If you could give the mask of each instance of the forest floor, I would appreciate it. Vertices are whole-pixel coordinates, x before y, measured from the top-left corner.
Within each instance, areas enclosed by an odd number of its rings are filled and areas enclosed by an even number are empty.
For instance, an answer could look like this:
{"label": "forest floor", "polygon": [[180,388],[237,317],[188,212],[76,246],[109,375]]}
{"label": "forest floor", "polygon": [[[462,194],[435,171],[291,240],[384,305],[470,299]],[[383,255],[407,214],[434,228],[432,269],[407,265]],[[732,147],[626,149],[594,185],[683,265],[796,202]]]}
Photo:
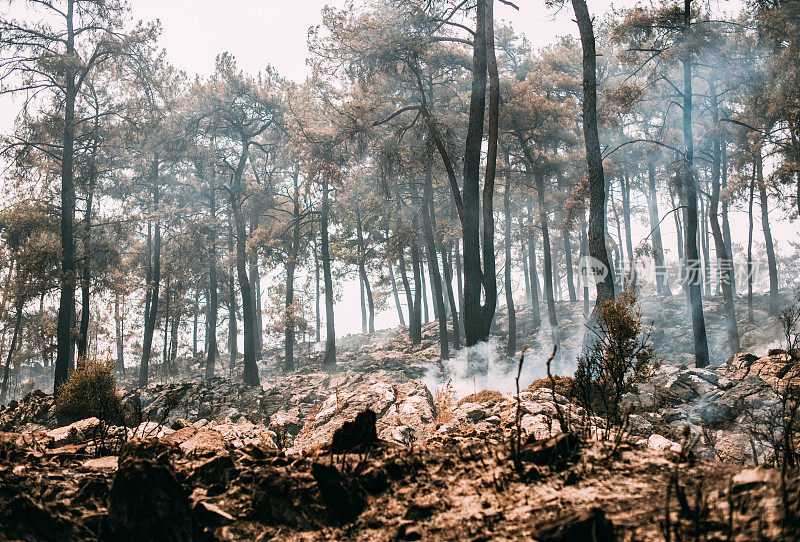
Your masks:
{"label": "forest floor", "polygon": [[[403,540],[635,540],[797,540],[800,480],[796,472],[754,466],[774,463],[774,450],[758,424],[774,416],[781,382],[798,372],[779,351],[767,351],[780,343],[776,325],[765,316],[765,298],[757,298],[756,325],[743,326],[743,348],[752,353],[712,361],[710,369],[693,368],[686,357],[688,326],[681,324],[682,298],[642,300],[646,319],[652,316],[656,352],[667,357],[661,371],[625,401],[634,408],[627,437],[620,442],[599,439],[597,431],[580,431],[580,437],[568,437],[559,430],[559,409],[575,427],[586,413],[540,379],[548,340],[527,327],[525,310],[521,312],[520,346],[533,346],[522,380],[523,393],[510,393],[518,356],[502,356],[502,334],[489,350],[470,355],[459,352],[450,363],[439,363],[435,324],[425,326],[422,344],[413,346],[401,329],[341,340],[337,372],[321,373],[316,354],[301,360],[297,372],[283,376],[278,352],[268,356],[259,389],[222,378],[199,381],[200,365],[187,367],[179,381],[123,390],[123,402],[139,417],[126,419],[127,428],[89,419],[59,427],[51,395],[36,391],[0,410],[0,540]],[[580,303],[561,311],[564,369],[581,334]],[[713,298],[708,304],[711,343],[722,325],[713,313]],[[527,444],[515,455],[511,441],[518,426]],[[505,314],[499,315],[498,327],[503,330]]]}

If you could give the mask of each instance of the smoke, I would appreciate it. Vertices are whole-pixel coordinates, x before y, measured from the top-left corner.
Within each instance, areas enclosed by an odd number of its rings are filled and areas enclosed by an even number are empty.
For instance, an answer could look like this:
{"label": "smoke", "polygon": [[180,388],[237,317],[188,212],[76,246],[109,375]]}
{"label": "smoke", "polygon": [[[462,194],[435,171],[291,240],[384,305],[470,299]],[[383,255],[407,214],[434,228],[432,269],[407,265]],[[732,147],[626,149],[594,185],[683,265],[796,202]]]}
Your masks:
{"label": "smoke", "polygon": [[[510,357],[505,352],[505,345],[499,338],[491,337],[488,341],[458,350],[454,357],[431,364],[422,381],[432,392],[450,382],[459,399],[484,390],[498,391],[505,394],[516,392],[516,378],[521,351]],[[533,381],[547,376],[546,363],[553,350],[553,343],[549,328],[544,323],[532,342],[527,347],[520,377],[520,390],[528,387]],[[577,356],[584,338],[585,327],[583,330],[562,338],[558,356],[553,361],[551,368],[553,374],[572,375],[575,369]]]}

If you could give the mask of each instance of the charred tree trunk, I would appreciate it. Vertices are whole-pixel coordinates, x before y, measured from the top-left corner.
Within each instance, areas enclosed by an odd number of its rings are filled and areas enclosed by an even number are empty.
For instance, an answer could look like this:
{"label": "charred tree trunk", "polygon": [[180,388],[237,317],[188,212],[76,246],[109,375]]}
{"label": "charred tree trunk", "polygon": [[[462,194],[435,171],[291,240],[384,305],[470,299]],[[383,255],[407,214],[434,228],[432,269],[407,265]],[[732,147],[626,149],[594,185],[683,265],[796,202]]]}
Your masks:
{"label": "charred tree trunk", "polygon": [[119,292],[115,292],[114,303],[115,338],[116,350],[116,361],[115,368],[117,373],[123,376],[125,372],[124,365],[124,305],[124,299]]}
{"label": "charred tree trunk", "polygon": [[[469,115],[463,171],[464,182],[462,228],[464,259],[464,299],[463,314],[467,347],[487,339],[494,316],[497,300],[494,254],[494,229],[492,201],[497,154],[499,102],[499,84],[494,46],[493,0],[478,0],[476,28],[474,38],[472,80]],[[487,157],[482,199],[480,195],[480,168],[486,106],[487,69],[489,76],[489,100]],[[481,209],[483,213],[483,248],[481,252],[480,225]],[[484,298],[483,305],[480,298],[483,292]]]}
{"label": "charred tree trunk", "polygon": [[[72,351],[72,315],[74,311],[75,265],[75,251],[73,229],[75,209],[74,162],[75,118],[75,104],[78,91],[75,67],[65,66],[64,106],[64,124],[62,142],[61,173],[61,215],[60,219],[61,235],[61,261],[60,298],[57,325],[57,354],[54,371],[54,393],[58,394],[60,385],[67,379]],[[73,25],[74,7],[74,0],[68,0],[66,8],[66,16],[67,32],[65,37],[66,55],[69,57],[75,54],[75,34]]]}
{"label": "charred tree trunk", "polygon": [[505,258],[504,281],[505,294],[508,317],[508,340],[506,350],[507,355],[512,355],[516,353],[516,331],[517,333],[516,317],[511,280],[512,268],[512,253],[511,249],[512,241],[511,230],[512,224],[510,206],[510,187],[507,181],[504,194],[505,244]]}
{"label": "charred tree trunk", "polygon": [[313,252],[315,272],[315,339],[318,344],[321,340],[321,321],[320,298],[321,298],[320,291],[320,270],[318,248],[315,240],[315,244]]}
{"label": "charred tree trunk", "polygon": [[[740,350],[740,340],[736,318],[732,285],[733,270],[728,255],[719,219],[718,212],[720,198],[721,160],[722,149],[719,141],[716,137],[713,142],[712,171],[712,181],[709,211],[710,225],[714,241],[720,273],[719,280],[722,289],[729,349],[731,355],[737,354]],[[719,121],[718,117],[716,87],[712,81],[710,88],[712,119],[715,124]]]}
{"label": "charred tree trunk", "polygon": [[756,154],[757,176],[761,213],[761,218],[762,228],[765,240],[765,245],[768,263],[769,279],[769,296],[768,309],[769,315],[777,317],[779,313],[778,284],[777,264],[769,219],[769,206],[766,185],[763,173],[763,160],[760,146]]}
{"label": "charred tree trunk", "polygon": [[750,182],[748,210],[748,235],[747,258],[747,291],[748,323],[754,323],[753,298],[753,262],[752,257],[753,235],[753,230],[754,222],[753,217],[754,195],[754,190],[756,182],[756,170],[757,166],[754,161],[753,175]]}
{"label": "charred tree trunk", "polygon": [[169,328],[171,312],[171,299],[170,280],[168,275],[166,281],[164,295],[164,322],[163,333],[162,356],[161,372],[162,378],[167,373],[169,366],[168,350],[169,338]]}
{"label": "charred tree trunk", "polygon": [[523,233],[525,230],[524,222],[522,217],[520,216],[518,226],[520,233],[520,249],[522,257],[522,261],[524,284],[525,288],[526,302],[529,307],[532,303],[531,290],[531,283],[529,273],[529,268],[527,247],[525,241],[525,237]]}
{"label": "charred tree trunk", "polygon": [[192,336],[192,356],[193,360],[197,358],[198,350],[198,340],[199,318],[200,308],[199,310],[200,298],[200,290],[198,286],[195,291],[193,307]]}
{"label": "charred tree trunk", "polygon": [[205,379],[213,378],[215,370],[217,346],[218,294],[217,259],[216,202],[216,187],[212,185],[209,191],[209,204],[211,225],[209,229],[209,238],[208,242],[209,250],[209,285],[206,316],[207,320],[206,324],[207,330],[205,348],[206,352]]}
{"label": "charred tree trunk", "polygon": [[[683,70],[683,104],[682,108],[684,141],[683,186],[687,205],[685,230],[685,257],[690,270],[697,271],[698,276],[689,276],[687,289],[692,321],[696,366],[701,367],[709,366],[709,358],[705,322],[703,311],[701,283],[699,279],[700,263],[697,244],[698,234],[698,203],[697,188],[694,170],[694,156],[692,120],[692,67],[691,52],[686,50],[681,59]],[[684,35],[688,38],[691,27],[691,0],[684,0],[683,29]]]}
{"label": "charred tree trunk", "polygon": [[668,295],[670,290],[666,274],[663,245],[661,233],[655,178],[655,168],[653,163],[649,160],[648,165],[648,177],[647,198],[649,219],[651,231],[652,249],[655,269],[657,293],[661,295]]}
{"label": "charred tree trunk", "polygon": [[[88,345],[88,332],[90,317],[91,258],[91,230],[92,208],[97,175],[95,159],[97,151],[98,143],[95,136],[88,171],[88,185],[84,223],[83,255],[81,285],[81,315],[77,345],[78,363],[85,363],[87,359]],[[97,131],[97,118],[95,118],[94,130]]]}
{"label": "charred tree trunk", "polygon": [[572,257],[572,249],[569,230],[565,225],[561,229],[562,236],[565,255],[566,276],[569,299],[570,302],[575,302],[577,299],[574,276]]}
{"label": "charred tree trunk", "polygon": [[[722,220],[722,231],[723,239],[725,244],[727,257],[730,263],[731,273],[731,284],[734,297],[736,296],[737,289],[736,286],[736,277],[731,235],[728,210],[728,197],[721,198]],[[727,142],[723,138],[721,142],[722,164],[721,188],[724,192],[727,189],[728,165]]]}
{"label": "charred tree trunk", "polygon": [[333,369],[336,365],[336,344],[334,314],[334,303],[330,253],[329,246],[329,214],[330,210],[329,191],[329,186],[327,179],[323,178],[322,183],[321,234],[321,255],[323,271],[325,296],[326,328],[326,339],[325,352],[322,365],[326,369]]}
{"label": "charred tree trunk", "polygon": [[630,180],[626,174],[622,174],[620,177],[621,195],[622,199],[623,214],[623,218],[625,233],[625,243],[629,264],[632,266],[635,259],[635,255],[633,251],[631,219],[631,201]]}
{"label": "charred tree trunk", "polygon": [[545,202],[544,189],[544,180],[541,174],[538,173],[534,175],[538,201],[539,213],[539,217],[542,230],[543,251],[544,261],[544,279],[545,285],[544,289],[546,298],[548,317],[552,338],[555,344],[559,344],[559,338],[558,325],[555,307],[553,272],[553,264],[549,232],[548,216]]}
{"label": "charred tree trunk", "polygon": [[[586,258],[588,255],[588,243],[587,226],[584,213],[581,215],[580,246],[581,259],[583,263],[582,265],[586,265]],[[587,279],[588,269],[582,267],[581,271],[581,275],[583,287],[583,313],[585,318],[588,318],[590,311],[589,296],[590,298],[589,287],[589,283]]]}
{"label": "charred tree trunk", "polygon": [[541,293],[538,279],[535,230],[533,224],[533,207],[532,200],[529,196],[527,202],[529,219],[528,222],[528,244],[529,254],[528,258],[529,266],[529,275],[531,283],[532,309],[532,326],[537,331],[541,324],[541,314],[540,301]]}
{"label": "charred tree trunk", "polygon": [[420,256],[419,262],[420,272],[420,287],[422,296],[422,300],[423,322],[426,324],[430,322],[429,315],[429,309],[427,291],[427,281],[425,277],[424,252]]}
{"label": "charred tree trunk", "polygon": [[241,153],[233,178],[233,185],[231,191],[231,207],[235,225],[236,237],[236,269],[242,301],[243,329],[244,334],[243,365],[243,380],[247,385],[257,386],[260,382],[258,371],[256,353],[256,346],[255,311],[250,282],[247,271],[247,231],[241,205],[244,199],[243,189],[241,185],[243,172],[248,158],[249,143],[243,140]]}
{"label": "charred tree trunk", "polygon": [[[414,278],[414,296],[412,316],[412,323],[410,331],[412,344],[416,345],[421,343],[422,304],[422,298],[424,287],[419,250],[416,240],[412,240],[411,245],[411,252],[412,266]],[[415,232],[418,230],[418,219],[415,213],[412,219],[412,227]]]}
{"label": "charred tree trunk", "polygon": [[[257,249],[254,248],[248,259],[249,276],[251,291],[251,295],[253,300],[255,351],[256,360],[261,360],[263,357],[262,353],[263,349],[263,329],[261,303],[261,293],[260,276]],[[254,206],[253,210],[251,211],[250,232],[252,236],[258,227],[259,217],[258,208]]]}
{"label": "charred tree trunk", "polygon": [[14,327],[11,344],[8,351],[3,373],[2,390],[0,390],[0,404],[5,404],[8,397],[10,370],[10,365],[16,350],[17,345],[22,322],[23,308],[24,304],[21,291],[18,291],[14,322]]}
{"label": "charred tree trunk", "polygon": [[423,218],[423,234],[427,250],[429,272],[431,275],[432,289],[436,310],[436,316],[438,321],[440,350],[440,359],[449,359],[449,344],[447,324],[447,316],[445,308],[441,276],[439,268],[431,215],[428,204],[433,198],[432,171],[432,158],[429,154],[428,159],[424,192],[420,207]]}
{"label": "charred tree trunk", "polygon": [[[156,218],[154,228],[154,237],[152,251],[152,274],[147,286],[149,297],[149,304],[146,304],[142,357],[140,365],[139,382],[139,387],[143,388],[147,386],[149,376],[148,372],[153,338],[156,326],[161,268],[161,235],[160,220]],[[158,174],[159,166],[157,156],[151,164],[150,179],[153,202],[153,209],[157,210],[160,198],[160,193],[158,181]],[[148,260],[150,255],[148,251]]]}
{"label": "charred tree trunk", "polygon": [[292,240],[291,251],[287,258],[286,269],[285,307],[286,311],[284,333],[284,369],[287,373],[295,370],[294,347],[295,340],[294,303],[294,282],[296,266],[299,260],[300,238],[300,210],[298,176],[298,171],[294,173],[294,189],[292,219]]}
{"label": "charred tree trunk", "polygon": [[458,308],[456,305],[455,297],[452,286],[452,276],[453,272],[452,265],[452,251],[450,246],[445,247],[443,242],[441,248],[442,253],[445,282],[447,296],[451,314],[453,330],[452,339],[452,344],[454,349],[460,348],[460,327]]}
{"label": "charred tree trunk", "polygon": [[[415,323],[415,316],[413,295],[411,291],[410,284],[408,277],[405,261],[405,257],[402,248],[398,256],[398,264],[405,293],[408,313],[409,337],[412,341],[415,335],[414,331]],[[416,335],[420,334],[419,333],[420,322],[416,322]]]}
{"label": "charred tree trunk", "polygon": [[596,49],[593,25],[585,0],[572,0],[582,46],[583,88],[582,115],[584,136],[589,176],[590,194],[588,238],[589,254],[598,265],[605,268],[605,274],[595,278],[597,291],[595,315],[599,315],[599,307],[603,302],[614,298],[614,286],[613,277],[606,247],[605,204],[606,195],[605,180],[598,131],[597,110]]}
{"label": "charred tree trunk", "polygon": [[173,311],[171,326],[171,331],[169,359],[169,366],[173,375],[178,373],[177,363],[177,359],[179,343],[179,331],[181,322],[181,318],[184,308],[183,304],[184,292],[180,283],[175,293],[175,305]]}
{"label": "charred tree trunk", "polygon": [[394,263],[391,259],[387,259],[388,268],[389,274],[392,290],[393,297],[398,315],[399,322],[401,326],[406,326],[405,318],[400,300],[398,288],[394,270]]}
{"label": "charred tree trunk", "polygon": [[366,270],[366,247],[364,238],[362,217],[359,209],[356,210],[357,218],[357,236],[359,251],[359,271],[362,281],[367,302],[368,311],[367,328],[367,332],[372,335],[375,331],[375,306],[370,283]]}
{"label": "charred tree trunk", "polygon": [[[228,340],[229,362],[229,373],[231,377],[234,375],[238,356],[238,332],[237,319],[238,305],[236,300],[234,270],[229,269],[228,274],[229,304],[228,302],[229,322]],[[229,255],[234,255],[233,217],[231,209],[230,211],[228,225],[228,251]]]}

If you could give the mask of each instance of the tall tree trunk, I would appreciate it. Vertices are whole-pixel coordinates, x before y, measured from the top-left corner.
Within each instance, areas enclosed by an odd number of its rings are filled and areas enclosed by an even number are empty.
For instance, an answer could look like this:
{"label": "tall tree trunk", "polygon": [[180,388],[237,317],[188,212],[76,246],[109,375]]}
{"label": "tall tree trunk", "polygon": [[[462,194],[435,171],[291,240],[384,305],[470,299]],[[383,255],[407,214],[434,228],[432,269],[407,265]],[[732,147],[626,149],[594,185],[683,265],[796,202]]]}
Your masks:
{"label": "tall tree trunk", "polygon": [[241,184],[243,171],[248,158],[249,143],[243,140],[241,153],[233,178],[233,186],[231,192],[231,205],[235,224],[236,236],[236,269],[242,301],[243,329],[244,334],[243,365],[243,380],[245,384],[256,386],[260,384],[256,356],[256,338],[254,301],[247,271],[247,229],[241,206],[244,199],[243,190]]}
{"label": "tall tree trunk", "polygon": [[[424,287],[419,250],[415,237],[411,242],[411,252],[412,266],[414,278],[414,296],[412,316],[411,320],[412,324],[410,331],[412,344],[416,345],[421,343],[422,304],[422,296],[424,292]],[[418,229],[418,215],[415,213],[412,218],[412,228],[415,233]]]}
{"label": "tall tree trunk", "polygon": [[320,270],[318,248],[315,240],[315,245],[313,251],[315,271],[315,340],[318,344],[321,340],[321,321],[320,298],[321,298],[320,291]]}
{"label": "tall tree trunk", "polygon": [[365,297],[364,284],[364,280],[363,276],[360,271],[361,267],[359,263],[358,267],[359,271],[358,278],[359,276],[359,294],[361,314],[361,330],[362,334],[367,334],[367,313]]}
{"label": "tall tree trunk", "polygon": [[[262,334],[263,330],[261,308],[261,297],[260,276],[257,249],[254,248],[248,259],[248,263],[250,287],[253,304],[255,351],[256,360],[262,360],[263,340]],[[256,205],[251,213],[250,228],[251,235],[255,232],[258,226],[259,214]]]}
{"label": "tall tree trunk", "polygon": [[300,170],[296,169],[293,177],[294,185],[292,220],[292,241],[291,250],[287,258],[286,268],[285,309],[287,313],[285,320],[284,335],[284,370],[288,373],[294,371],[295,367],[294,350],[295,335],[294,292],[294,282],[296,266],[299,260],[300,240],[300,208],[298,178]]}
{"label": "tall tree trunk", "polygon": [[633,251],[632,238],[631,215],[631,201],[630,180],[626,174],[621,174],[620,179],[621,192],[623,211],[623,218],[625,233],[625,243],[629,265],[632,266],[635,259],[635,255]]}
{"label": "tall tree trunk", "polygon": [[[78,363],[85,363],[87,358],[88,344],[88,332],[90,317],[91,258],[91,230],[92,208],[97,175],[95,162],[98,144],[95,134],[93,144],[88,171],[88,186],[85,212],[84,217],[84,245],[81,282],[81,315],[79,331],[77,342]],[[97,117],[95,118],[94,130],[96,135],[97,128]]]}
{"label": "tall tree trunk", "polygon": [[124,306],[120,307],[124,302],[124,297],[121,296],[119,292],[115,292],[114,299],[115,342],[116,344],[116,361],[115,368],[117,373],[121,375],[125,374],[124,365]]}
{"label": "tall tree trunk", "polygon": [[[467,347],[487,340],[494,317],[497,300],[494,254],[494,229],[492,201],[496,168],[499,104],[499,86],[494,46],[493,0],[478,0],[476,28],[474,36],[472,80],[469,115],[463,171],[463,203],[462,232],[464,247],[464,299],[463,314]],[[486,103],[487,69],[489,76],[489,97],[487,159],[482,199],[480,195],[480,170]],[[483,212],[483,248],[481,257],[480,221],[481,207]],[[483,292],[484,304],[480,303]]]}
{"label": "tall tree trunk", "polygon": [[[740,340],[736,318],[732,285],[733,270],[728,256],[718,215],[720,196],[722,149],[718,138],[714,138],[713,145],[711,191],[709,214],[710,223],[720,272],[719,282],[722,289],[729,349],[731,355],[737,354],[740,350]],[[712,114],[712,119],[715,125],[719,123],[717,104],[716,86],[712,80],[709,86]]]}
{"label": "tall tree trunk", "polygon": [[753,262],[752,258],[753,238],[753,231],[754,221],[753,217],[754,195],[754,190],[756,182],[756,170],[757,166],[754,160],[754,167],[749,189],[748,212],[748,235],[747,258],[747,291],[748,323],[754,323],[753,298]]}
{"label": "tall tree trunk", "polygon": [[399,294],[397,283],[394,270],[394,262],[390,257],[387,261],[389,274],[393,297],[398,315],[399,323],[402,327],[406,325]]}
{"label": "tall tree trunk", "polygon": [[[142,356],[139,375],[139,387],[143,388],[147,386],[149,374],[148,373],[152,347],[152,343],[156,325],[161,269],[161,235],[160,220],[156,217],[154,228],[154,237],[152,251],[152,268],[151,281],[148,281],[147,287],[149,295],[149,306],[146,302],[145,321]],[[159,170],[158,157],[155,157],[151,164],[150,179],[154,212],[158,209],[160,194],[158,179]]]}
{"label": "tall tree trunk", "polygon": [[605,210],[606,188],[598,131],[597,112],[596,55],[596,49],[593,25],[585,0],[572,0],[582,46],[583,88],[582,115],[584,136],[589,176],[590,196],[588,238],[589,255],[594,259],[595,264],[602,268],[600,277],[595,277],[597,291],[595,315],[599,315],[599,308],[602,303],[614,297],[614,281],[606,247],[606,217]]}
{"label": "tall tree trunk", "polygon": [[465,334],[464,323],[464,299],[463,270],[460,246],[460,241],[456,240],[454,252],[456,276],[456,281],[458,300],[460,319],[459,318],[461,332]]}
{"label": "tall tree trunk", "polygon": [[569,299],[570,302],[575,302],[577,298],[574,280],[573,264],[572,259],[572,249],[569,230],[565,225],[561,229],[562,236],[565,255],[566,276]]}
{"label": "tall tree trunk", "polygon": [[765,240],[765,245],[768,263],[769,279],[769,298],[768,307],[769,315],[777,317],[779,313],[778,284],[777,264],[775,254],[769,219],[769,206],[766,185],[763,173],[763,160],[760,146],[756,153],[757,174],[757,178],[761,211],[761,216],[762,228]]}
{"label": "tall tree trunk", "polygon": [[[722,229],[723,239],[725,244],[727,257],[732,271],[731,276],[731,284],[734,298],[737,292],[735,276],[736,277],[731,235],[728,212],[728,198],[726,197],[721,199],[722,217]],[[728,168],[727,141],[723,138],[721,142],[722,162],[721,188],[724,192],[727,188]]]}
{"label": "tall tree trunk", "polygon": [[205,378],[209,379],[214,377],[217,347],[218,293],[217,258],[216,201],[216,187],[212,184],[209,191],[210,226],[209,231],[209,285],[206,318],[207,331],[205,348],[206,352]]}
{"label": "tall tree trunk", "polygon": [[[409,338],[413,341],[414,337],[419,335],[420,331],[421,322],[416,321],[415,315],[413,295],[410,286],[405,262],[405,258],[402,247],[398,255],[398,264],[400,271],[401,278],[404,288],[407,306],[409,327]],[[415,324],[416,326],[416,334],[415,331]]]}
{"label": "tall tree trunk", "polygon": [[[581,215],[580,234],[580,250],[582,265],[585,265],[586,259],[588,255],[588,239],[587,226],[584,213]],[[588,273],[588,269],[584,268],[581,269],[583,289],[583,310],[584,318],[588,318],[590,311],[590,305],[589,298],[590,298],[588,277],[586,276]]]}
{"label": "tall tree trunk", "polygon": [[325,352],[322,365],[326,369],[330,369],[336,366],[336,344],[334,314],[334,303],[330,253],[329,248],[329,213],[330,209],[329,194],[329,186],[327,179],[323,178],[322,185],[321,234],[321,255],[323,270],[325,297],[326,321],[326,343]]}
{"label": "tall tree trunk", "polygon": [[[237,319],[238,305],[236,300],[235,281],[233,270],[229,268],[228,274],[229,304],[228,302],[229,322],[228,338],[229,364],[229,374],[232,378],[236,369],[236,362],[238,358],[238,332]],[[229,207],[228,236],[228,254],[233,256],[234,252],[233,218],[231,209]]]}
{"label": "tall tree trunk", "polygon": [[512,224],[510,206],[510,187],[507,180],[504,192],[505,243],[505,258],[504,281],[505,295],[507,308],[508,324],[508,339],[506,351],[508,355],[512,355],[516,353],[516,333],[517,329],[516,320],[516,314],[513,297],[513,293],[511,280],[512,268],[512,255],[511,246],[512,242],[511,229]]}
{"label": "tall tree trunk", "polygon": [[420,270],[420,276],[422,300],[423,318],[423,322],[426,324],[430,322],[429,313],[429,309],[427,291],[428,286],[427,281],[425,276],[424,251],[420,256],[419,264]]}
{"label": "tall tree trunk", "polygon": [[449,343],[447,325],[447,314],[445,309],[441,275],[439,269],[438,261],[432,222],[428,202],[433,200],[432,169],[432,156],[429,152],[427,163],[424,193],[420,206],[420,211],[423,218],[423,235],[427,249],[428,263],[428,269],[431,276],[432,290],[438,323],[440,348],[440,359],[449,359]]}
{"label": "tall tree trunk", "polygon": [[700,208],[700,245],[703,262],[703,291],[705,295],[711,295],[710,259],[709,250],[709,241],[707,213],[707,207],[705,199],[702,195],[705,190],[701,189],[699,198]]}
{"label": "tall tree trunk", "polygon": [[[78,90],[76,83],[76,69],[68,65],[65,69],[64,108],[64,128],[62,142],[61,177],[61,259],[60,296],[57,327],[57,354],[54,372],[54,392],[57,396],[60,387],[67,378],[72,350],[72,339],[71,324],[74,307],[75,267],[75,253],[73,227],[75,208],[74,166],[75,110],[75,103]],[[73,26],[74,6],[75,0],[68,0],[66,10],[67,33],[65,37],[67,57],[75,54],[75,34]]]}
{"label": "tall tree trunk", "polygon": [[166,281],[164,295],[165,300],[164,311],[163,345],[162,346],[162,364],[161,369],[162,381],[169,368],[168,348],[169,340],[169,328],[171,312],[171,299],[170,278],[168,276]]}
{"label": "tall tree trunk", "polygon": [[452,344],[454,349],[460,348],[460,328],[459,315],[452,286],[452,276],[453,272],[452,263],[452,250],[449,244],[446,246],[442,243],[441,248],[443,263],[444,275],[446,290],[451,316],[453,329],[452,340]]}
{"label": "tall tree trunk", "polygon": [[544,180],[540,173],[534,174],[537,193],[539,212],[539,217],[542,230],[543,252],[544,260],[543,264],[544,270],[545,293],[548,312],[548,319],[554,344],[560,344],[558,325],[555,307],[553,272],[553,261],[551,253],[551,248],[549,232],[548,216],[545,202],[544,189]]}
{"label": "tall tree trunk", "polygon": [[[702,300],[702,291],[699,279],[700,263],[697,244],[698,214],[698,204],[697,189],[693,163],[692,94],[692,67],[691,52],[686,50],[681,59],[683,67],[683,105],[682,109],[684,144],[685,150],[683,167],[684,189],[687,205],[685,230],[685,257],[690,270],[696,270],[699,276],[693,276],[689,272],[687,292],[691,313],[696,365],[701,368],[709,365],[709,356]],[[683,29],[685,37],[689,39],[691,24],[691,0],[684,0]]]}
{"label": "tall tree trunk", "polygon": [[177,359],[179,343],[179,333],[182,313],[184,308],[182,302],[184,294],[181,284],[179,282],[175,295],[175,305],[173,312],[171,327],[171,332],[169,360],[169,366],[173,375],[178,373],[177,363]]}
{"label": "tall tree trunk", "polygon": [[14,322],[14,329],[10,346],[8,351],[3,373],[2,390],[0,390],[0,404],[5,404],[8,397],[10,364],[16,351],[20,329],[21,328],[24,302],[22,300],[22,295],[21,288],[18,292]]}
{"label": "tall tree trunk", "polygon": [[523,219],[520,216],[518,226],[520,233],[520,249],[522,257],[522,262],[524,283],[526,300],[527,305],[530,306],[532,302],[531,291],[531,284],[529,272],[528,253],[524,234],[525,228]]}
{"label": "tall tree trunk", "polygon": [[196,360],[198,352],[198,338],[199,318],[200,308],[199,310],[200,300],[200,290],[197,286],[194,291],[195,293],[194,297],[193,310],[192,333],[192,356],[193,360]]}
{"label": "tall tree trunk", "polygon": [[532,311],[532,327],[537,331],[541,324],[541,315],[540,300],[541,294],[538,277],[536,247],[536,234],[533,223],[533,206],[532,199],[529,195],[527,199],[528,213],[528,246],[529,252],[528,259],[532,301],[531,305]]}
{"label": "tall tree trunk", "polygon": [[359,249],[359,270],[363,284],[368,308],[367,332],[373,334],[375,331],[374,320],[375,322],[375,306],[370,283],[366,270],[366,248],[363,231],[363,224],[360,211],[357,208],[357,237]]}
{"label": "tall tree trunk", "polygon": [[657,293],[661,295],[668,295],[670,290],[667,278],[658,207],[657,195],[655,179],[655,167],[652,161],[648,161],[648,176],[647,197],[649,220],[651,230],[652,248],[655,270]]}

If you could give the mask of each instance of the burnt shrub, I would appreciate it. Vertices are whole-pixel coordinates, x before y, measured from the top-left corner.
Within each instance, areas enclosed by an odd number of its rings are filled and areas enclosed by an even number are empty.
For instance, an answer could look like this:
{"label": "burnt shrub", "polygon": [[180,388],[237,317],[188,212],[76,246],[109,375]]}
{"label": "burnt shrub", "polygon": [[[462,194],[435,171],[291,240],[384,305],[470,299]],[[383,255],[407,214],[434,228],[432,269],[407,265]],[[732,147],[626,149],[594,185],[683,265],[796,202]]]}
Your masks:
{"label": "burnt shrub", "polygon": [[75,421],[91,417],[95,417],[104,422],[117,422],[122,416],[122,403],[117,393],[113,361],[87,360],[76,368],[59,388],[56,398],[56,412],[65,419]]}
{"label": "burnt shrub", "polygon": [[662,361],[656,357],[649,332],[643,331],[642,314],[634,291],[625,289],[615,298],[601,303],[598,317],[589,328],[590,336],[584,354],[578,358],[578,364],[573,383],[573,391],[578,402],[590,415],[599,415],[606,419],[606,437],[612,427],[623,427],[625,423],[623,410],[621,405],[624,394],[634,391],[636,383],[644,381],[652,375]]}

